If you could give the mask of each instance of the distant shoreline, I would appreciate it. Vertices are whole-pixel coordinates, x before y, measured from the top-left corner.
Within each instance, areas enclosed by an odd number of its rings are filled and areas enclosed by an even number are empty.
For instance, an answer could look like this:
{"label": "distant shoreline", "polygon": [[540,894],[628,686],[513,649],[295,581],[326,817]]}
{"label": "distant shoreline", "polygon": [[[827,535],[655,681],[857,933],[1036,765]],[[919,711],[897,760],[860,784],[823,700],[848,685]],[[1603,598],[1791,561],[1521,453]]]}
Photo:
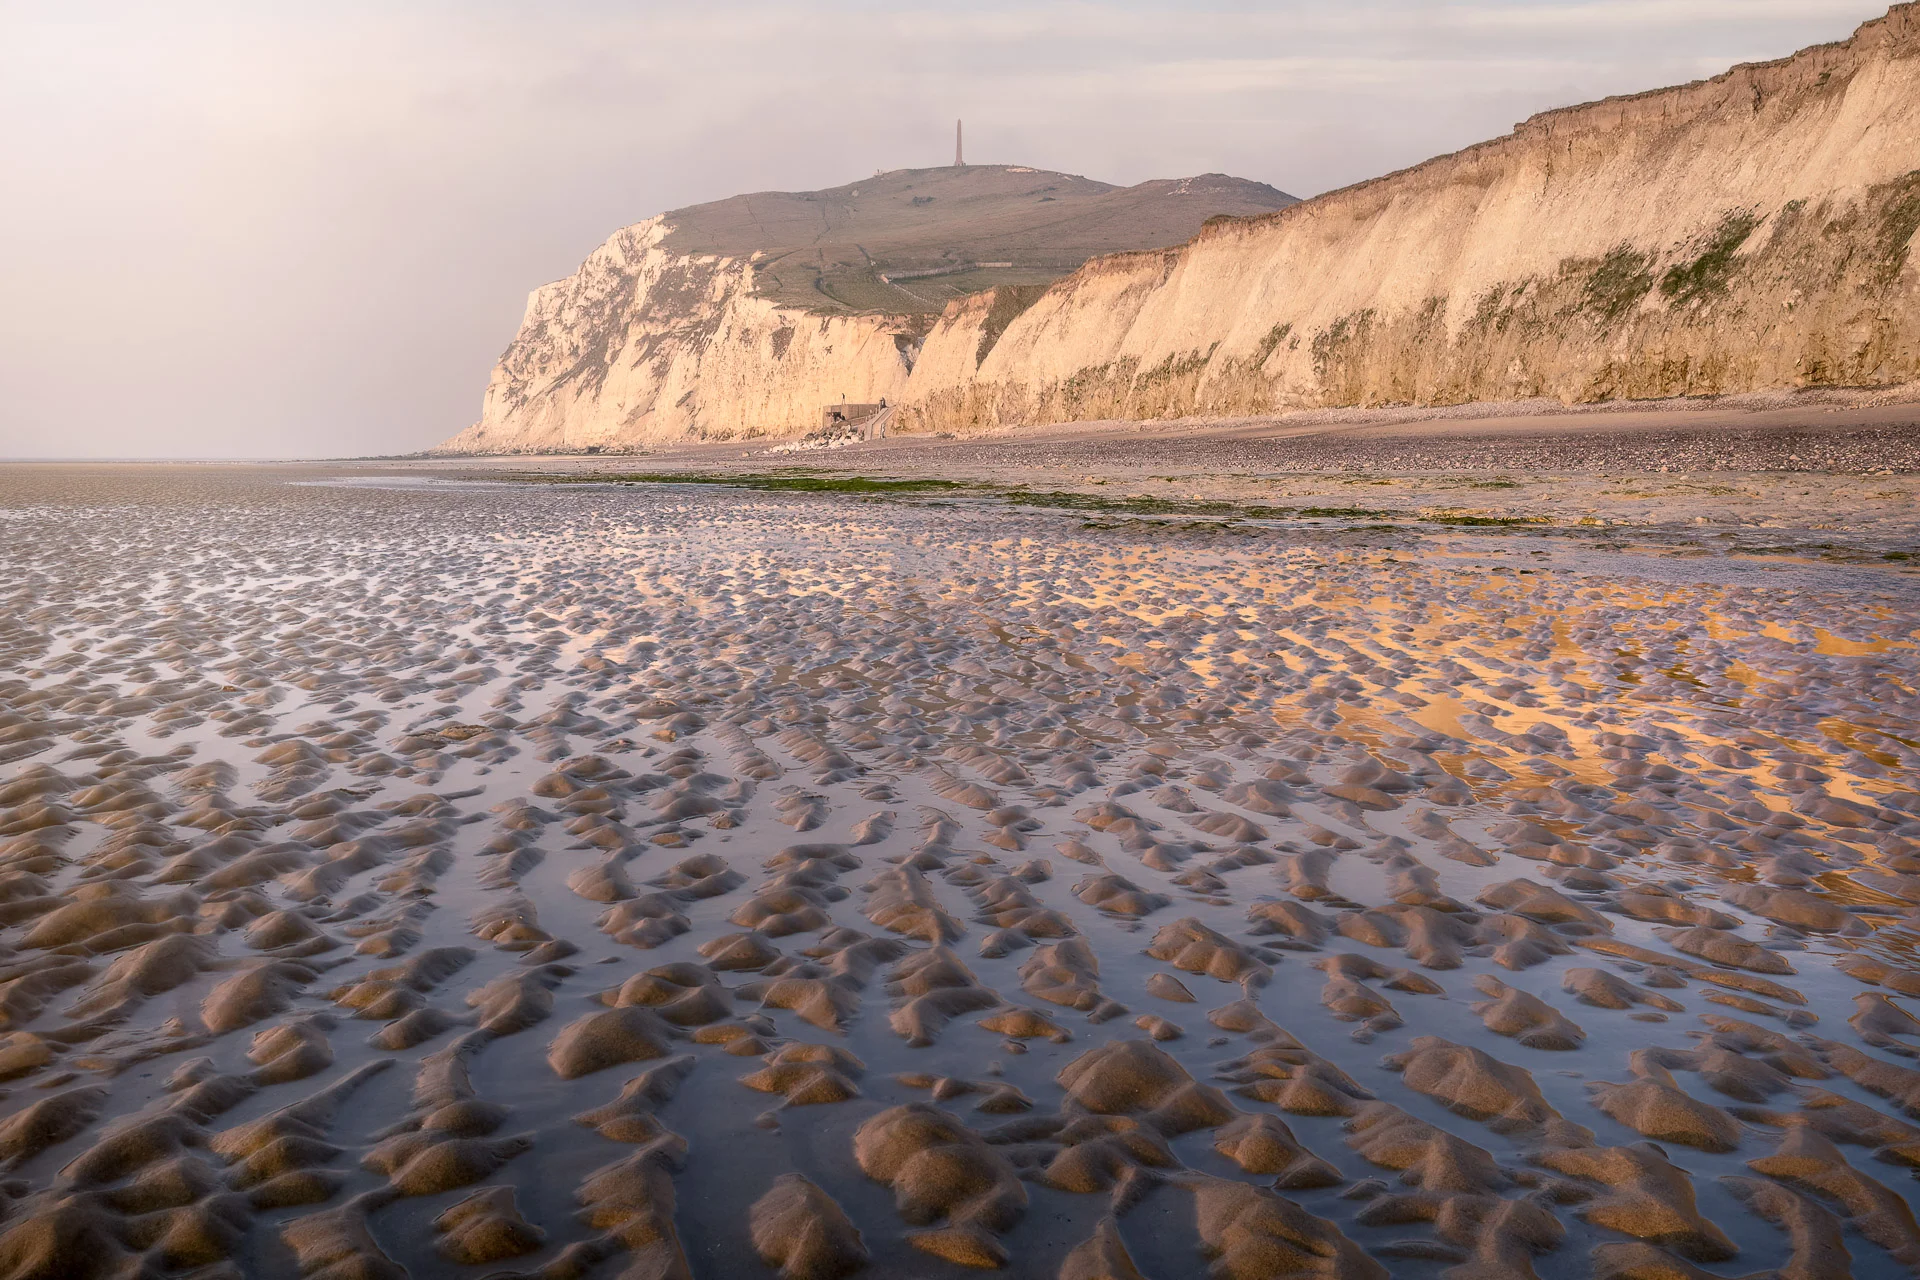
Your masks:
{"label": "distant shoreline", "polygon": [[[1920,439],[1920,382],[1888,388],[1788,390],[1710,398],[1605,401],[1570,406],[1551,399],[1481,402],[1447,406],[1390,406],[1293,410],[1272,415],[1141,420],[1101,420],[998,427],[966,433],[904,434],[838,449],[767,456],[768,449],[799,439],[802,433],[723,440],[688,440],[645,449],[519,453],[447,453],[429,449],[410,453],[337,457],[0,457],[0,465],[354,465],[398,463],[444,467],[493,467],[512,464],[631,467],[638,458],[663,466],[730,466],[749,459],[755,467],[842,467],[845,460],[895,456],[906,450],[938,451],[956,446],[1000,442],[1013,446],[1151,440],[1164,446],[1178,440],[1343,442],[1386,450],[1390,444],[1487,436],[1586,437],[1664,433],[1706,438],[1721,432],[1837,433],[1910,430]],[[1795,463],[1779,469],[1817,471],[1822,468]],[[1903,471],[1907,465],[1891,456],[1886,464]]]}
{"label": "distant shoreline", "polygon": [[[1439,440],[1478,436],[1601,436],[1669,432],[1707,437],[1719,432],[1841,432],[1909,428],[1920,436],[1920,383],[1893,388],[1758,393],[1705,400],[1609,401],[1570,406],[1544,399],[1444,406],[1314,409],[1259,416],[1070,422],[937,435],[905,434],[841,449],[787,454],[775,461],[762,454],[799,436],[680,442],[634,451],[473,454],[428,452],[401,457],[334,459],[338,462],[410,461],[437,465],[495,466],[512,463],[630,466],[639,458],[663,465],[727,465],[743,457],[759,457],[758,466],[839,466],[833,459],[887,457],[908,449],[938,450],[952,445],[1003,442],[1010,446],[1150,440],[1347,441],[1385,446],[1387,441]],[[1793,464],[1781,470],[1820,469]]]}

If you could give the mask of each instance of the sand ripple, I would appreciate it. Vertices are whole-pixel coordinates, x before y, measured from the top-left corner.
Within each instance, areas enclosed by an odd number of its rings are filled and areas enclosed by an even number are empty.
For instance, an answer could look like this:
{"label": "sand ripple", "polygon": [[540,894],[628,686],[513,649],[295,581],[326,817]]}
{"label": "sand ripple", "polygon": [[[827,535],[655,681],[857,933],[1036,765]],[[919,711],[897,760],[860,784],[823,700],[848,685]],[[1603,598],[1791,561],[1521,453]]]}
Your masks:
{"label": "sand ripple", "polygon": [[1905,1275],[1920,1265],[1920,961],[1920,601],[1873,574],[1790,590],[1662,565],[1647,576],[1460,538],[1396,547],[1285,531],[1080,526],[1078,518],[735,491],[293,487],[264,471],[42,469],[5,475],[0,698],[0,1277],[429,1276],[482,1265],[529,1277],[955,1275],[975,1267],[1048,1278],[1494,1276]]}

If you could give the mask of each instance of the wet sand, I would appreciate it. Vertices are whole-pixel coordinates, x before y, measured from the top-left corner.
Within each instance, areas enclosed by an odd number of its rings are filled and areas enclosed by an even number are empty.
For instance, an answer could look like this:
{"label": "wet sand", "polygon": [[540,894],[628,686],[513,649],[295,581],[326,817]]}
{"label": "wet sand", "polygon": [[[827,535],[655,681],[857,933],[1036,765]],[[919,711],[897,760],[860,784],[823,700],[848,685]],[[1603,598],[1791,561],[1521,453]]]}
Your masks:
{"label": "wet sand", "polygon": [[[1408,518],[1192,519],[1025,504],[998,494],[809,495],[706,485],[509,484],[504,466],[0,467],[0,1018],[0,1276],[960,1276],[980,1267],[1028,1277],[1901,1276],[1920,1266],[1914,1174],[1920,1163],[1920,579],[1874,553],[1909,535],[1912,509],[1851,477],[1751,471],[1758,516],[1805,554],[1742,554],[1692,518],[1488,529],[1419,519],[1427,471],[1377,486]],[[852,474],[909,474],[881,445],[825,456]],[[1282,484],[1230,469],[1190,493]],[[1540,479],[1487,501],[1553,502]]]}

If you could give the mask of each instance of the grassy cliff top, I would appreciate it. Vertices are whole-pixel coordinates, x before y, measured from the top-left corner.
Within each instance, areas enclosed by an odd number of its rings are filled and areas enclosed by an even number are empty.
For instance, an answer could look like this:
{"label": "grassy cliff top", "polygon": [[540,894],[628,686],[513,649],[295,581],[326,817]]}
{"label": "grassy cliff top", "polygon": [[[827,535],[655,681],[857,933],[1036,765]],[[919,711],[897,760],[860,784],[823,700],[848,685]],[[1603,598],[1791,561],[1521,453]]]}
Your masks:
{"label": "grassy cliff top", "polygon": [[1297,202],[1294,197],[1262,183],[1217,174],[1119,187],[1082,177],[1018,166],[973,165],[887,172],[845,186],[813,192],[759,192],[672,211],[665,246],[678,252],[750,257],[756,263],[758,292],[785,304],[829,311],[939,312],[950,299],[995,285],[1049,283],[1100,254],[1170,246],[1190,239],[1211,216],[1256,216]]}

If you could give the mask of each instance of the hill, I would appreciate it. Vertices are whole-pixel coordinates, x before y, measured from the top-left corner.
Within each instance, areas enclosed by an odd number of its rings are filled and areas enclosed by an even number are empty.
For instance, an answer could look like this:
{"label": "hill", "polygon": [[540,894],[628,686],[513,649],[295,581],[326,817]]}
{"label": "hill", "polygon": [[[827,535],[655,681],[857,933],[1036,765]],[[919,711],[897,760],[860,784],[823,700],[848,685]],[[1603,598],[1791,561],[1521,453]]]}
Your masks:
{"label": "hill", "polygon": [[954,298],[995,286],[1048,284],[1097,255],[1175,245],[1192,237],[1212,216],[1254,216],[1298,203],[1293,197],[1264,184],[1218,174],[1118,187],[1087,178],[1018,166],[972,165],[886,172],[867,180],[815,192],[760,192],[666,213],[671,232],[661,242],[667,251],[750,259],[755,269],[755,294],[785,305],[834,312],[937,313]]}
{"label": "hill", "polygon": [[1029,298],[1099,254],[1171,245],[1192,237],[1212,218],[1265,214],[1297,201],[1266,185],[1215,174],[1122,187],[1023,166],[983,165],[893,172],[820,192],[762,192],[672,211],[616,232],[570,276],[533,292],[522,325],[493,372],[479,422],[440,448],[453,453],[612,449],[676,439],[776,435],[817,424],[824,405],[902,398],[923,338],[949,303],[984,289]]}

